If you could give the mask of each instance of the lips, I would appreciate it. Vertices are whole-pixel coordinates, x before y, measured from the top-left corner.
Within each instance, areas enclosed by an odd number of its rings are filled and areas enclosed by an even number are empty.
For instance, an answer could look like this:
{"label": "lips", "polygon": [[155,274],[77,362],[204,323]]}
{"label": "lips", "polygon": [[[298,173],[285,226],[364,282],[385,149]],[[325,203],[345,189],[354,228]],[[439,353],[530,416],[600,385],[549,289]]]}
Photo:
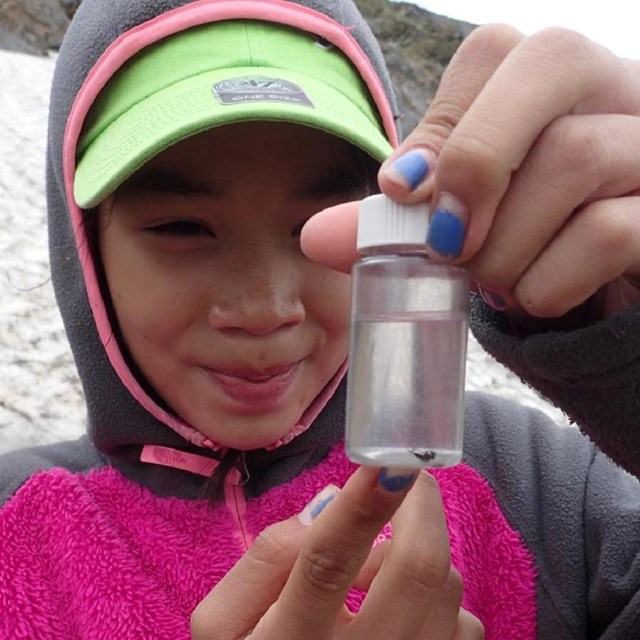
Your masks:
{"label": "lips", "polygon": [[263,370],[247,369],[207,369],[207,373],[217,387],[235,404],[237,409],[243,413],[260,413],[277,409],[281,404],[294,381],[301,362],[296,362]]}

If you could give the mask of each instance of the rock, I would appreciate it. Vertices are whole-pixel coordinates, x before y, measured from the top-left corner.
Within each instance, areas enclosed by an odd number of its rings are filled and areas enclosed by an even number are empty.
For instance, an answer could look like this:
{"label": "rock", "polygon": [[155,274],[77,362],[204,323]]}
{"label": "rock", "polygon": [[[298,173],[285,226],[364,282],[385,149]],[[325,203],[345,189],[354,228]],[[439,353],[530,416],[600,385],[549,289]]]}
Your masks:
{"label": "rock", "polygon": [[58,0],[58,2],[65,12],[68,18],[71,19],[81,2],[81,0]]}
{"label": "rock", "polygon": [[475,25],[455,20],[429,12],[406,2],[390,2],[386,0],[355,0],[381,44],[398,97],[401,117],[401,127],[405,135],[413,130],[433,98],[443,72],[454,53],[464,38],[474,29]]}
{"label": "rock", "polygon": [[22,53],[33,54],[37,54],[40,52],[35,48],[28,44],[20,37],[0,26],[0,49]]}
{"label": "rock", "polygon": [[17,44],[14,39],[5,38],[0,44],[7,44],[9,49],[17,51],[26,51],[22,48],[26,44],[29,50],[42,54],[59,47],[69,23],[69,13],[72,8],[69,2],[54,0],[0,0],[0,28],[18,38],[23,43]]}

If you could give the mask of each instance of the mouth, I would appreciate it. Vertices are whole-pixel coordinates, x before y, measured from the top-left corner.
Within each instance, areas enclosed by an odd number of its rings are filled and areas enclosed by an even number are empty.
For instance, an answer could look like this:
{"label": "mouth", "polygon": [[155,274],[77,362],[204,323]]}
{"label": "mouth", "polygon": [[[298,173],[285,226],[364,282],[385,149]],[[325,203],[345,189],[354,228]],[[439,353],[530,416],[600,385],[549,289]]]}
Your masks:
{"label": "mouth", "polygon": [[227,378],[243,380],[256,383],[261,383],[280,376],[284,376],[300,363],[295,362],[293,363],[271,367],[264,369],[253,369],[219,368],[210,370],[215,374]]}
{"label": "mouth", "polygon": [[239,413],[261,413],[276,410],[282,405],[295,380],[301,360],[297,362],[270,367],[265,369],[225,368],[207,369],[207,374],[214,384],[235,407]]}

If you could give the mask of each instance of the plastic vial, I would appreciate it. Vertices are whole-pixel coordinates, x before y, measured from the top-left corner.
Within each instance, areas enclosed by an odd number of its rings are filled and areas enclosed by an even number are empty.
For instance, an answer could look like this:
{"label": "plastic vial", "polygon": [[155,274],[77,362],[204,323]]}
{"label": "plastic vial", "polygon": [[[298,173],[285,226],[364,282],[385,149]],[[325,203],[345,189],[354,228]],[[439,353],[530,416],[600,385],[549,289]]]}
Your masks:
{"label": "plastic vial", "polygon": [[364,199],[360,207],[358,230],[358,249],[365,256],[354,264],[352,275],[351,341],[347,393],[346,452],[352,460],[366,465],[414,468],[451,466],[459,462],[462,454],[465,372],[468,324],[469,276],[465,269],[430,261],[425,250],[429,213],[427,205],[403,206],[395,203],[382,194]]}

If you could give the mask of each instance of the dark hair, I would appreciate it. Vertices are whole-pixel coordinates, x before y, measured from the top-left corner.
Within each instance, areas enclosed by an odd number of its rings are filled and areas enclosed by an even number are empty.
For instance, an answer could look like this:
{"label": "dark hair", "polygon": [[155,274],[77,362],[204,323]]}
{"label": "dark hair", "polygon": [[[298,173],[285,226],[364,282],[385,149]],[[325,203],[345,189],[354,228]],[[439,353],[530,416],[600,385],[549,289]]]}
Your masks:
{"label": "dark hair", "polygon": [[224,499],[224,486],[228,475],[234,468],[241,472],[242,480],[242,485],[249,480],[244,461],[244,452],[236,449],[228,449],[221,458],[218,466],[210,477],[206,481],[203,487],[202,492],[203,498],[211,502],[217,502]]}

